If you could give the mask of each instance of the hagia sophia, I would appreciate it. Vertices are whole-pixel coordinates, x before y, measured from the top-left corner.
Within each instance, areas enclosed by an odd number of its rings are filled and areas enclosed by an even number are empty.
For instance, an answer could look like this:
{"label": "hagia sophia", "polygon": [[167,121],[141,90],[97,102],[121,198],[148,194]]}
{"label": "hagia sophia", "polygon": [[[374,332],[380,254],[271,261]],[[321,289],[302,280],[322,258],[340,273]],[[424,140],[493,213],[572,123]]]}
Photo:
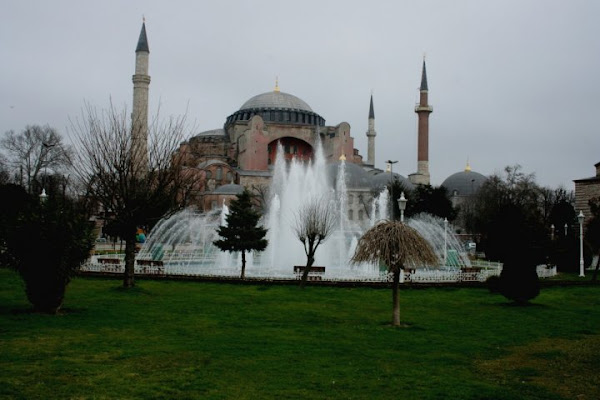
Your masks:
{"label": "hagia sophia", "polygon": [[[374,103],[371,95],[368,113],[368,147],[366,160],[355,147],[350,125],[346,121],[328,125],[325,118],[301,99],[291,94],[281,91],[277,82],[273,90],[253,97],[242,103],[241,107],[226,117],[223,126],[196,134],[181,144],[177,152],[185,158],[184,166],[199,176],[191,197],[200,210],[206,211],[219,207],[224,201],[228,201],[245,188],[254,189],[267,188],[270,182],[278,145],[282,146],[286,159],[312,160],[318,136],[320,138],[325,158],[331,166],[327,171],[334,186],[338,168],[334,168],[344,159],[346,164],[346,185],[350,194],[348,212],[358,220],[362,219],[361,209],[371,196],[383,189],[390,182],[391,172],[375,168],[375,142],[376,136]],[[425,60],[423,60],[419,102],[414,109],[418,119],[417,171],[406,177],[397,173],[393,174],[408,190],[416,185],[430,183],[429,166],[429,116],[434,110],[428,103],[428,86]],[[136,51],[136,73],[133,77],[134,86],[133,121],[139,121],[140,126],[134,126],[134,132],[147,132],[148,96],[150,78],[148,74],[149,46],[144,22],[138,41]],[[478,190],[487,177],[472,170],[468,164],[465,169],[447,177],[442,184],[448,191],[455,205]]]}

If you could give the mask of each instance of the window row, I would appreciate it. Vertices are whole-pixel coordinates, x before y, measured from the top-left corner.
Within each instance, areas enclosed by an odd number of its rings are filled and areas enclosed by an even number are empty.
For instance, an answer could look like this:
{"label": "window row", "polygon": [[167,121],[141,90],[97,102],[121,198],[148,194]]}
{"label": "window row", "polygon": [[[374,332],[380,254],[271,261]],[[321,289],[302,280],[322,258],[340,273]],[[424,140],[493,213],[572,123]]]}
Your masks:
{"label": "window row", "polygon": [[227,123],[232,123],[238,121],[243,121],[250,120],[255,115],[260,115],[265,121],[278,122],[290,122],[314,125],[325,126],[325,120],[317,115],[302,112],[290,111],[263,111],[259,113],[252,111],[246,111],[244,112],[238,112],[232,115],[227,119]]}

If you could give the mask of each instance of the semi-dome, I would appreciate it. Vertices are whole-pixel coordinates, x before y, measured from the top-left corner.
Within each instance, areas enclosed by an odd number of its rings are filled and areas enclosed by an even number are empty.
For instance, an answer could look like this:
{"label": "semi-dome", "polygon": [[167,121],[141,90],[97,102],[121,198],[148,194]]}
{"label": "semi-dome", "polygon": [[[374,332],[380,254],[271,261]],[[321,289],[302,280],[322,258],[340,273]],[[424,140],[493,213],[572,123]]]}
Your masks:
{"label": "semi-dome", "polygon": [[[378,173],[371,177],[371,182],[373,189],[380,191],[384,189],[390,182],[391,178],[390,173],[382,171]],[[408,191],[414,189],[414,185],[411,183],[409,179],[397,173],[393,173],[394,179],[399,181]]]}
{"label": "semi-dome", "polygon": [[450,196],[469,196],[475,194],[483,184],[487,178],[481,174],[471,170],[467,164],[467,168],[463,171],[458,172],[451,175],[447,178],[444,181],[441,185],[447,189]]}
{"label": "semi-dome", "polygon": [[273,91],[264,93],[255,96],[246,101],[239,109],[227,118],[226,125],[234,123],[238,121],[249,121],[253,116],[258,115],[266,122],[300,125],[314,125],[325,126],[325,121],[321,116],[314,112],[310,106],[303,100],[291,94],[282,92],[277,89]]}
{"label": "semi-dome", "polygon": [[[371,178],[368,173],[360,166],[354,163],[346,162],[344,171],[345,175],[345,181],[347,189],[371,189]],[[327,169],[328,177],[332,185],[336,185],[341,161],[328,164]]]}

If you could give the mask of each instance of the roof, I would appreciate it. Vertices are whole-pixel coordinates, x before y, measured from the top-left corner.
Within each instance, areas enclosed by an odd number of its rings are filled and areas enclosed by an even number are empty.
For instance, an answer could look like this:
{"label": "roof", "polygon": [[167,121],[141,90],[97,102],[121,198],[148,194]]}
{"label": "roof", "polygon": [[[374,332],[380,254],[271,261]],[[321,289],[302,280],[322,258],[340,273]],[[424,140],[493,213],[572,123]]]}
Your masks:
{"label": "roof", "polygon": [[[348,162],[344,162],[345,166],[344,171],[346,187],[349,189],[371,189],[371,177],[362,167],[354,163]],[[340,168],[341,161],[328,164],[327,169],[328,177],[331,183],[335,186],[337,181]]]}
{"label": "roof", "polygon": [[209,159],[198,164],[197,167],[199,169],[203,169],[212,165],[218,164],[221,165],[228,166],[230,165],[221,160],[215,159]]}
{"label": "roof", "polygon": [[305,102],[296,96],[286,93],[278,91],[272,91],[257,95],[251,98],[242,105],[239,110],[256,109],[285,109],[306,111],[313,112],[310,106]]}
{"label": "roof", "polygon": [[[371,179],[372,184],[374,189],[381,190],[385,187],[390,183],[391,175],[390,173],[381,171],[381,172],[375,174]],[[409,179],[397,173],[393,173],[394,179],[399,181],[408,191],[414,189],[414,185],[410,181]]]}
{"label": "roof", "polygon": [[148,43],[145,26],[145,21],[142,25],[142,26],[141,30],[136,49],[136,52],[144,51],[149,53],[149,48]]}
{"label": "roof", "polygon": [[254,176],[271,177],[273,172],[269,171],[249,170],[248,170],[237,170],[238,175],[243,176]]}
{"label": "roof", "polygon": [[218,129],[214,129],[201,132],[196,135],[195,136],[195,137],[206,136],[224,136],[226,135],[226,131],[225,130],[221,128],[216,128]]}
{"label": "roof", "polygon": [[466,170],[455,173],[446,178],[442,184],[448,191],[451,196],[469,196],[476,193],[483,184],[487,178],[483,175],[467,168]]}
{"label": "roof", "polygon": [[243,186],[236,184],[228,184],[217,187],[211,194],[228,195],[236,195],[241,194],[244,190]]}

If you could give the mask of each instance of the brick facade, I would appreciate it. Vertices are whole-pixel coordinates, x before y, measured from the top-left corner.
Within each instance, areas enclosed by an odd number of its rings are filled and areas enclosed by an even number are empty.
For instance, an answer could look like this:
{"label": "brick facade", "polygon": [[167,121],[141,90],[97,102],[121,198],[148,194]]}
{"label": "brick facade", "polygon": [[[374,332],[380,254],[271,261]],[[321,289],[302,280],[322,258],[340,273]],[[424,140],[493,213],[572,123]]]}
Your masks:
{"label": "brick facade", "polygon": [[586,218],[591,217],[591,211],[588,203],[591,198],[600,197],[600,162],[595,164],[596,172],[595,176],[588,178],[574,180],[575,186],[575,206],[577,213],[581,210]]}

